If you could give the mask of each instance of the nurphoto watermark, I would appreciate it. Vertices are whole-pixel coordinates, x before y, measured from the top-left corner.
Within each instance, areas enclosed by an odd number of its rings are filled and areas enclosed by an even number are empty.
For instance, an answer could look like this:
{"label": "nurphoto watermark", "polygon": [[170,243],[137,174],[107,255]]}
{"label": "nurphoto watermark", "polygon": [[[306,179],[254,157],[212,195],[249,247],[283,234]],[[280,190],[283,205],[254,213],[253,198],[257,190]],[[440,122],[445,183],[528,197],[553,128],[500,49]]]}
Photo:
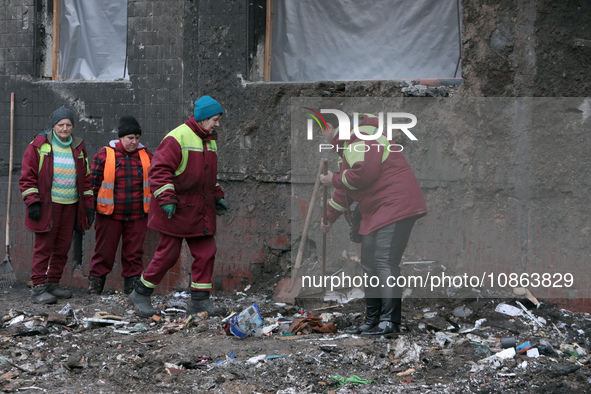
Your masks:
{"label": "nurphoto watermark", "polygon": [[[379,112],[377,116],[378,121],[378,125],[372,134],[364,133],[360,131],[358,122],[352,122],[347,114],[341,110],[333,109],[320,109],[320,112],[308,107],[304,107],[310,117],[307,121],[307,139],[312,141],[314,133],[314,122],[323,130],[327,128],[327,123],[322,114],[332,114],[336,116],[338,120],[338,139],[344,141],[349,140],[354,136],[364,141],[375,141],[384,134],[389,142],[393,139],[393,130],[401,130],[411,141],[418,141],[417,137],[409,130],[417,124],[417,118],[414,114],[405,112],[386,112],[385,128],[384,125],[384,112]],[[390,152],[402,152],[403,146],[399,144],[390,144],[386,146],[375,144],[366,144],[362,146],[344,147],[335,146],[332,144],[319,144],[319,151],[337,149],[365,149],[366,152],[373,147],[386,150]],[[395,122],[396,119],[409,119],[411,122],[401,123]],[[359,119],[359,112],[353,112],[353,119]]]}

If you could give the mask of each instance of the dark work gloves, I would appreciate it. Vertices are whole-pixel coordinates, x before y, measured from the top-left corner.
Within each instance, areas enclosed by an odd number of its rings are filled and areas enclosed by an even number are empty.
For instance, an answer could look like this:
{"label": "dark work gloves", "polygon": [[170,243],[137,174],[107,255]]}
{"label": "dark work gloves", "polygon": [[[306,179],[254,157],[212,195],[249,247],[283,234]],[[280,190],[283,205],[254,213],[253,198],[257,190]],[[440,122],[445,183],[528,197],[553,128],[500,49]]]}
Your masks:
{"label": "dark work gloves", "polygon": [[86,215],[88,222],[89,227],[90,225],[91,227],[94,222],[95,218],[95,210],[90,208],[86,208]]}
{"label": "dark work gloves", "polygon": [[224,199],[221,199],[216,202],[216,215],[221,216],[225,214],[228,208],[227,204]]}
{"label": "dark work gloves", "polygon": [[37,222],[40,218],[40,209],[41,203],[39,202],[35,202],[30,205],[27,209],[28,217],[32,220]]}

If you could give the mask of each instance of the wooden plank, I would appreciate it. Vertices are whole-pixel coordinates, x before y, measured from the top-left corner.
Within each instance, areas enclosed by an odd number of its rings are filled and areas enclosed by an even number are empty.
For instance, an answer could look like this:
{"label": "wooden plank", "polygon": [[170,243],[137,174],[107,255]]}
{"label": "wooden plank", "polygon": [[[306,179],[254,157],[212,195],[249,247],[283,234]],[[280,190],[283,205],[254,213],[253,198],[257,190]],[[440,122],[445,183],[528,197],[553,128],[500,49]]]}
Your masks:
{"label": "wooden plank", "polygon": [[265,49],[264,70],[264,82],[270,82],[271,62],[272,38],[273,16],[273,0],[267,0],[266,19]]}
{"label": "wooden plank", "polygon": [[52,73],[52,80],[59,80],[59,54],[60,42],[59,38],[60,32],[61,0],[53,0],[53,35],[52,39],[53,43]]}

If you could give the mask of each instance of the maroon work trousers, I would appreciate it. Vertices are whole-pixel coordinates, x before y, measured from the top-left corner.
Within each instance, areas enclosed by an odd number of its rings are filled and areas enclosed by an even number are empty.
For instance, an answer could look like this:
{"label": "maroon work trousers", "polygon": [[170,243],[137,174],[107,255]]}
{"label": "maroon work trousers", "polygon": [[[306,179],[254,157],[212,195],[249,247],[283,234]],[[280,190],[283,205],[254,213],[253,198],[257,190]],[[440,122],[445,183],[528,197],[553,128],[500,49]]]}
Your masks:
{"label": "maroon work trousers", "polygon": [[59,283],[65,266],[66,265],[77,218],[78,203],[70,204],[64,204],[52,203],[52,225],[49,232],[35,233],[34,249],[33,254],[31,279],[34,286],[47,283]]}
{"label": "maroon work trousers", "polygon": [[106,276],[112,271],[114,264],[119,241],[121,240],[121,253],[122,277],[138,276],[142,273],[143,267],[143,246],[147,229],[147,218],[136,220],[132,220],[126,221],[114,219],[109,215],[105,215],[97,213],[95,222],[96,238],[95,249],[94,254],[91,260],[90,271],[90,276],[99,277]]}
{"label": "maroon work trousers", "polygon": [[214,237],[210,236],[193,237],[189,238],[176,237],[161,233],[159,242],[153,258],[142,276],[144,280],[154,285],[158,285],[162,280],[165,275],[175,264],[178,260],[180,256],[183,239],[186,240],[191,254],[193,258],[191,269],[192,277],[191,290],[211,291],[212,287],[211,281],[217,248]]}

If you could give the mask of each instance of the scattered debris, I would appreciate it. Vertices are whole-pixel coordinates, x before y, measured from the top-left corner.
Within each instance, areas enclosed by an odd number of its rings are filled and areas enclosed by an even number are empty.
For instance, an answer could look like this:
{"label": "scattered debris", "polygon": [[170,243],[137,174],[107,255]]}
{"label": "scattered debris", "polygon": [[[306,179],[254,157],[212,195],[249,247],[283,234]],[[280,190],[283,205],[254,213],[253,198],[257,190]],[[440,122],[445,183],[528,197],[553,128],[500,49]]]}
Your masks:
{"label": "scattered debris", "polygon": [[303,334],[307,334],[312,332],[319,333],[337,333],[337,329],[334,323],[322,324],[322,317],[305,317],[303,318],[297,318],[293,320],[293,322],[289,328],[289,333]]}
{"label": "scattered debris", "polygon": [[516,338],[513,336],[508,336],[500,338],[501,347],[504,348],[510,348],[515,347],[516,343]]}
{"label": "scattered debris", "polygon": [[397,376],[402,377],[407,376],[416,372],[417,371],[413,368],[410,368],[403,372],[401,372],[396,374]]}
{"label": "scattered debris", "polygon": [[405,87],[401,89],[405,97],[446,97],[450,95],[450,88],[445,86],[438,86],[436,87],[417,84],[418,85],[410,85],[409,87]]}
{"label": "scattered debris", "polygon": [[[549,302],[524,304],[514,299],[473,298],[457,299],[443,297],[436,299],[406,298],[403,303],[402,334],[395,338],[372,337],[344,334],[343,330],[363,323],[364,300],[353,300],[346,303],[304,300],[297,306],[272,302],[271,295],[251,286],[246,297],[234,293],[218,300],[236,311],[225,317],[209,317],[206,312],[189,316],[184,308],[175,306],[184,301],[183,295],[154,295],[154,302],[163,313],[147,319],[137,316],[122,293],[107,294],[101,297],[77,294],[65,305],[39,306],[30,304],[28,290],[0,297],[0,305],[4,305],[0,330],[0,387],[7,392],[31,390],[80,392],[91,386],[102,392],[142,391],[251,392],[326,392],[344,390],[375,392],[509,392],[538,390],[586,392],[591,384],[591,371],[588,351],[591,316],[554,308]],[[242,340],[228,329],[244,310],[254,311],[254,304],[258,313],[245,314],[254,324]],[[434,268],[435,264],[417,264],[411,266]]]}
{"label": "scattered debris", "polygon": [[249,335],[253,334],[257,329],[263,326],[263,319],[259,310],[258,306],[255,304],[253,304],[238,314],[238,315],[230,319],[230,332],[240,338],[244,338]]}
{"label": "scattered debris", "polygon": [[540,327],[543,328],[546,323],[545,319],[537,317],[534,316],[521,302],[517,301],[516,302],[531,320]]}
{"label": "scattered debris", "polygon": [[464,318],[469,316],[472,314],[472,310],[464,305],[457,307],[452,312],[454,316]]}
{"label": "scattered debris", "polygon": [[499,303],[495,309],[496,312],[502,313],[506,315],[514,317],[521,316],[524,312],[518,308],[504,303]]}

